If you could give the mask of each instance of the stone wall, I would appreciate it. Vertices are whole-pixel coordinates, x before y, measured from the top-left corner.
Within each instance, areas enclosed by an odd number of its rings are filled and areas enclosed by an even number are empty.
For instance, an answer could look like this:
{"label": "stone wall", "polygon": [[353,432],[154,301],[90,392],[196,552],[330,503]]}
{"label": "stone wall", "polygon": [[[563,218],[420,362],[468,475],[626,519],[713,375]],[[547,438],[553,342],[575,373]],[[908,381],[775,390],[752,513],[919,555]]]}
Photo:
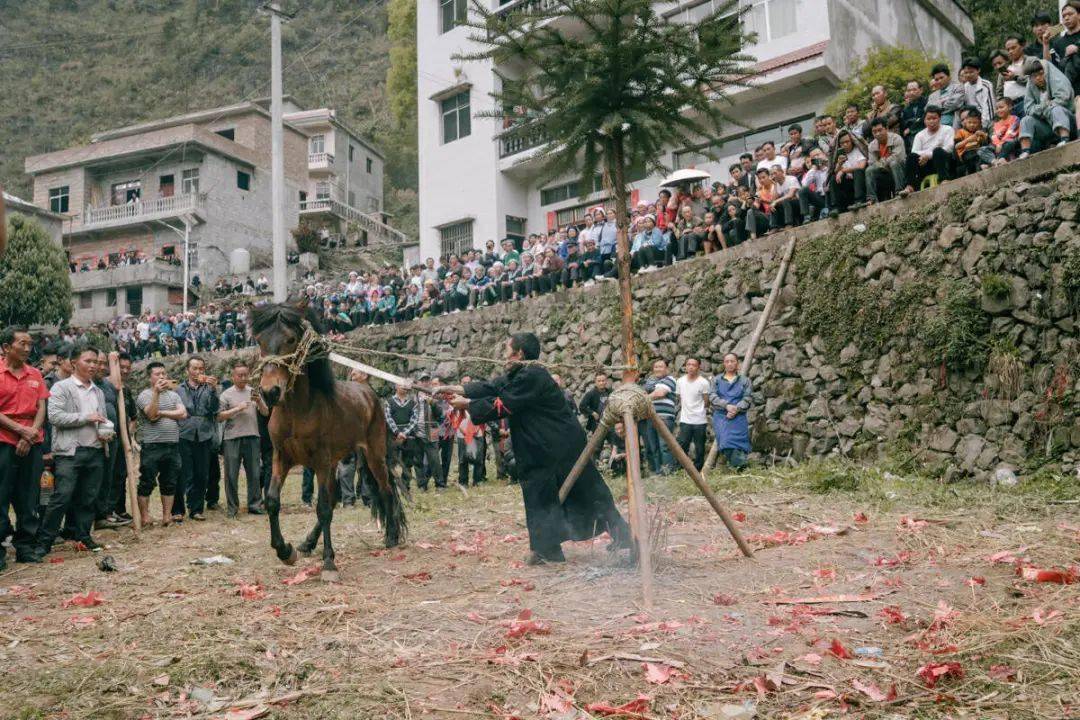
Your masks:
{"label": "stone wall", "polygon": [[[795,258],[750,373],[756,388],[751,418],[756,451],[800,458],[838,453],[858,459],[898,454],[935,473],[983,477],[1003,464],[1025,472],[1042,466],[1072,472],[1080,458],[1080,341],[1076,338],[1080,293],[1080,235],[1077,231],[1080,195],[1080,147],[1075,144],[829,222],[819,223],[634,278],[634,312],[642,361],[663,357],[680,369],[687,356],[699,357],[707,373],[719,367],[724,352],[744,353],[772,285],[783,248],[792,233],[799,235]],[[461,356],[497,357],[508,331],[528,329],[541,335],[547,361],[567,364],[561,371],[580,396],[598,367],[621,364],[617,287],[611,282],[523,302],[352,333],[351,343],[378,350],[434,357],[406,360],[370,356],[367,361],[397,372],[425,368],[445,377],[490,374],[494,367],[474,361],[450,361]]]}

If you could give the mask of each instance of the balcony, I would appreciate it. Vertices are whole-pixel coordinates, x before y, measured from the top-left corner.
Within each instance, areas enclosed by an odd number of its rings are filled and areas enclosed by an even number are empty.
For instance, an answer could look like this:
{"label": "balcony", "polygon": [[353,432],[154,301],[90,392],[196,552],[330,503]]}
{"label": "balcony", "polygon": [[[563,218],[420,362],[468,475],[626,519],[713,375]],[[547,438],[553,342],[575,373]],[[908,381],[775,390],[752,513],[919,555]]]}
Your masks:
{"label": "balcony", "polygon": [[500,17],[504,17],[512,12],[523,12],[527,14],[535,14],[550,11],[556,7],[554,0],[512,0],[502,5],[496,12]]}
{"label": "balcony", "polygon": [[351,223],[355,223],[360,229],[367,232],[371,243],[403,244],[407,241],[406,235],[398,230],[380,221],[375,218],[333,198],[321,198],[313,200],[307,200],[300,203],[300,213],[302,217],[306,215],[330,214]]}
{"label": "balcony", "polygon": [[507,158],[547,143],[549,139],[547,134],[543,127],[536,123],[521,123],[505,131],[497,136],[500,144],[500,158]]}
{"label": "balcony", "polygon": [[99,208],[87,208],[83,214],[81,227],[77,227],[74,231],[97,231],[170,218],[175,218],[188,213],[205,220],[206,193],[201,193],[176,195],[144,201],[140,200],[130,203]]}
{"label": "balcony", "polygon": [[326,152],[319,152],[317,153],[309,153],[308,164],[309,162],[309,170],[331,170],[334,166],[334,155]]}
{"label": "balcony", "polygon": [[70,275],[73,292],[79,292],[114,288],[155,284],[171,287],[183,287],[183,266],[155,258],[140,264],[120,266],[109,269],[78,272]]}

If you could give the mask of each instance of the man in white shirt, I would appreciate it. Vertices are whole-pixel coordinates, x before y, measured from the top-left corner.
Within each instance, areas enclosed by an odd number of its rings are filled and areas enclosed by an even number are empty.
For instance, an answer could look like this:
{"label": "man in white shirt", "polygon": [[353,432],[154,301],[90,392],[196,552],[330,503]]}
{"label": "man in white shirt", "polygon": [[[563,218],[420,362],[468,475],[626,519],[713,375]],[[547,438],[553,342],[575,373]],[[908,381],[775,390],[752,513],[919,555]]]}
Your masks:
{"label": "man in white shirt", "polygon": [[900,194],[905,197],[914,191],[914,186],[920,184],[924,178],[931,174],[937,174],[939,180],[949,180],[952,174],[952,156],[955,140],[953,127],[942,123],[942,110],[937,106],[928,104],[924,116],[925,128],[915,135],[911,151],[907,157],[907,178],[908,184]]}
{"label": "man in white shirt", "polygon": [[772,167],[776,165],[780,165],[786,173],[789,161],[787,157],[777,154],[774,141],[766,141],[761,147],[764,158],[758,162],[757,169],[764,169],[771,172]]}
{"label": "man in white shirt", "polygon": [[707,421],[706,406],[711,387],[710,382],[700,375],[700,363],[696,358],[690,358],[685,363],[686,374],[676,381],[676,391],[680,404],[678,419],[678,443],[689,456],[691,443],[694,447],[694,452],[691,457],[697,470],[701,470],[704,464]]}
{"label": "man in white shirt", "polygon": [[993,85],[989,80],[981,77],[981,62],[976,58],[968,58],[963,61],[961,76],[967,104],[978,109],[980,113],[984,130],[989,130],[994,123],[994,105],[996,101]]}
{"label": "man in white shirt", "polygon": [[784,170],[779,164],[775,164],[769,171],[776,186],[776,199],[773,203],[773,213],[776,227],[792,227],[798,224],[800,217],[800,205],[799,197],[800,183],[794,176],[785,174]]}

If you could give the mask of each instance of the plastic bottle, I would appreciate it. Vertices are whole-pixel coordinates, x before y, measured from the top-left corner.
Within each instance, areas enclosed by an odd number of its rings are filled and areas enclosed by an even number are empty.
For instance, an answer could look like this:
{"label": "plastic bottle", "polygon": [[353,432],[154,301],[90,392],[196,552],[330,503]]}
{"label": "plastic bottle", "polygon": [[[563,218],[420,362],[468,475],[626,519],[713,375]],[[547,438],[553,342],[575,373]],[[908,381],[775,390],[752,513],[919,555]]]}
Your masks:
{"label": "plastic bottle", "polygon": [[55,487],[55,479],[51,470],[47,468],[42,472],[40,480],[40,490],[39,505],[47,505]]}

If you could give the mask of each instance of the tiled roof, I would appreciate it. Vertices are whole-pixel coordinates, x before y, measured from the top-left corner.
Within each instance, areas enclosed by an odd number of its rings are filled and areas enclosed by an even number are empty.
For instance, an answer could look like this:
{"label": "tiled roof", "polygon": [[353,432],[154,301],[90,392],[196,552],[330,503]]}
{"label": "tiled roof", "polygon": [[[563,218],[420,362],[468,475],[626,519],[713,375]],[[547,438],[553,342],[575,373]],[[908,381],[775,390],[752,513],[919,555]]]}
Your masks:
{"label": "tiled roof", "polygon": [[829,43],[828,39],[779,56],[765,62],[755,65],[754,71],[759,74],[766,74],[804,61],[817,56],[823,55]]}

